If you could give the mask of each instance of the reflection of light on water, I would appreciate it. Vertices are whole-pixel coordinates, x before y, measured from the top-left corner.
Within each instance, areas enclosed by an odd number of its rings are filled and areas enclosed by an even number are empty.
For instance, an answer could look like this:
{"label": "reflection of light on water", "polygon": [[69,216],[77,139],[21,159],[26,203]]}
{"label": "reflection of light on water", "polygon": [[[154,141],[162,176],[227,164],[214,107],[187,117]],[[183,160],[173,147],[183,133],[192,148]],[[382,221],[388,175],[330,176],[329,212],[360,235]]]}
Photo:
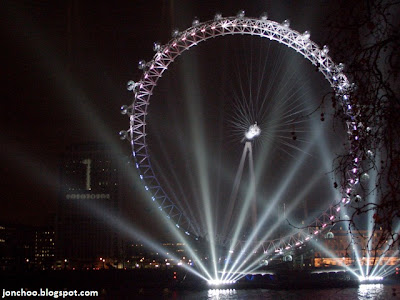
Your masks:
{"label": "reflection of light on water", "polygon": [[235,298],[231,298],[231,296],[233,296],[237,294],[237,291],[234,289],[209,289],[208,292],[208,299],[211,300],[220,300],[237,299]]}
{"label": "reflection of light on water", "polygon": [[358,294],[358,298],[361,299],[370,299],[383,294],[384,285],[382,284],[361,284],[359,285]]}

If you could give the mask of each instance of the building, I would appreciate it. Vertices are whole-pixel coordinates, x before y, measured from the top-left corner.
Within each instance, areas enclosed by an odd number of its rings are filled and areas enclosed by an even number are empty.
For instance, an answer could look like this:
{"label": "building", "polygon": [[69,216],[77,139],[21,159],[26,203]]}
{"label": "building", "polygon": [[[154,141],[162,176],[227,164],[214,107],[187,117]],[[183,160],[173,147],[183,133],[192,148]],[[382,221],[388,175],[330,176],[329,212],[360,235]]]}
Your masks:
{"label": "building", "polygon": [[18,271],[25,270],[29,270],[33,268],[35,254],[34,249],[34,242],[35,230],[32,226],[8,224],[1,223],[0,226],[0,270],[5,270],[10,271],[14,270]]}
{"label": "building", "polygon": [[41,269],[39,270],[51,269],[53,266],[55,258],[55,234],[53,225],[49,225],[37,227],[37,226],[9,224],[2,223],[0,226],[0,270],[17,271],[34,270]]}
{"label": "building", "polygon": [[185,264],[191,265],[192,261],[191,257],[185,252],[186,244],[179,242],[166,242],[162,243],[162,248],[164,251],[162,254],[153,250],[148,250],[143,243],[136,241],[126,241],[126,255],[124,263],[124,268],[127,269],[143,268],[144,269],[166,269],[171,268]]}
{"label": "building", "polygon": [[120,187],[123,180],[122,170],[124,158],[113,151],[110,146],[102,144],[92,143],[71,145],[67,150],[63,158],[61,168],[61,188],[57,210],[57,228],[56,233],[58,266],[65,268],[80,268],[94,266],[101,258],[112,265],[121,257],[121,239],[117,229],[110,224],[110,220],[114,220],[119,217],[122,196]]}
{"label": "building", "polygon": [[382,229],[376,229],[372,234],[367,232],[366,230],[360,230],[351,235],[347,228],[340,227],[339,229],[330,231],[323,237],[319,241],[322,245],[319,250],[314,252],[314,266],[317,267],[346,266],[352,266],[359,265],[364,266],[368,265],[371,266],[375,265],[386,266],[395,266],[400,262],[399,257],[399,244],[398,240],[392,247],[388,247],[388,243],[382,235]]}
{"label": "building", "polygon": [[55,261],[55,231],[53,225],[39,227],[35,229],[34,242],[34,264],[36,269],[44,270],[53,268]]}

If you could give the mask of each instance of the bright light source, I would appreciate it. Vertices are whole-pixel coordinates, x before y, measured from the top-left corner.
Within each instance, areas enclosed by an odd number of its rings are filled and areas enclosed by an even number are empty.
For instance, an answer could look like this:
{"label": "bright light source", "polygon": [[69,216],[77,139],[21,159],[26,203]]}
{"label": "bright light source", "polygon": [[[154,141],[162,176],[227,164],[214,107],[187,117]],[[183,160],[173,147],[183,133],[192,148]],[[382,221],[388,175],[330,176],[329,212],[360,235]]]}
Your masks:
{"label": "bright light source", "polygon": [[259,136],[261,132],[261,130],[258,126],[256,121],[256,123],[252,125],[251,124],[248,130],[245,134],[246,139],[250,140],[254,138],[255,137]]}
{"label": "bright light source", "polygon": [[382,276],[359,276],[358,278],[360,282],[376,281],[380,281],[384,279],[383,278]]}
{"label": "bright light source", "polygon": [[207,281],[209,285],[215,285],[213,286],[220,285],[233,284],[237,281],[233,280],[226,280],[212,279]]}

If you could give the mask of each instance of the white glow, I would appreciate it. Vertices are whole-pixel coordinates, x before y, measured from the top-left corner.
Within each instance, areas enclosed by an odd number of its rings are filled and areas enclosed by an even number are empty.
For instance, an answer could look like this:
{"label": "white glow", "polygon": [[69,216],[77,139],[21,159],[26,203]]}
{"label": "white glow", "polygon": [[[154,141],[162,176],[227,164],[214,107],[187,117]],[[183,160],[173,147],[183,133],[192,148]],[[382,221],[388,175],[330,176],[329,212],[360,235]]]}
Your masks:
{"label": "white glow", "polygon": [[249,140],[253,139],[255,137],[259,136],[261,132],[261,130],[258,126],[256,122],[255,124],[251,125],[250,126],[248,130],[245,134],[245,137]]}
{"label": "white glow", "polygon": [[360,282],[375,281],[379,281],[383,280],[383,277],[381,276],[359,276],[358,278]]}
{"label": "white glow", "polygon": [[212,279],[207,281],[209,285],[220,285],[233,284],[237,281],[233,280],[226,280]]}
{"label": "white glow", "polygon": [[[255,20],[254,25],[251,18],[244,18],[245,14],[245,11],[240,11],[236,17],[241,19],[239,23],[233,22],[232,26],[230,23],[232,18],[227,18],[222,24],[219,20],[223,17],[219,14],[216,15],[215,22],[206,22],[201,29],[197,26],[196,31],[192,31],[191,35],[197,37],[194,39],[190,38],[188,30],[181,33],[177,30],[174,31],[173,37],[176,38],[171,47],[169,44],[165,47],[164,53],[166,54],[172,47],[176,47],[179,37],[181,37],[181,41],[189,40],[189,42],[181,43],[179,47],[180,49],[185,43],[185,48],[173,53],[169,56],[164,58],[161,67],[163,67],[159,73],[149,72],[147,71],[148,67],[144,61],[141,61],[143,68],[146,67],[144,76],[146,89],[141,83],[139,89],[140,96],[137,101],[140,104],[135,107],[139,107],[144,104],[146,108],[150,99],[152,87],[155,87],[158,80],[171,62],[182,52],[187,50],[192,46],[197,45],[197,42],[205,40],[210,36],[214,37],[215,33],[214,29],[218,29],[216,33],[220,34],[220,27],[224,28],[224,24],[230,24],[225,27],[231,27],[232,30],[223,30],[222,35],[228,34],[224,32],[247,34],[249,32],[244,30],[247,26],[258,30],[260,21]],[[216,275],[217,275],[217,260],[214,240],[215,236],[213,229],[217,227],[214,223],[211,213],[212,212],[211,189],[207,174],[209,174],[204,166],[207,165],[207,155],[202,156],[201,153],[206,153],[204,139],[202,130],[200,121],[198,118],[194,117],[193,127],[191,131],[194,141],[195,156],[196,158],[198,178],[197,182],[199,186],[200,193],[199,198],[202,199],[205,216],[201,221],[206,224],[210,247],[211,257],[210,261],[212,262]],[[281,42],[281,39],[276,38],[275,34],[279,37],[285,35],[285,41],[287,33],[292,33],[296,38],[296,42],[300,37],[299,33],[291,30],[289,28],[285,28],[281,34],[281,32],[273,33],[273,35],[263,31],[259,33],[259,36],[266,37]],[[245,130],[245,138],[249,141],[261,134],[261,129],[255,123],[246,130],[247,126],[242,129],[242,135]],[[331,63],[330,58],[326,55],[328,52],[328,48],[324,47],[322,51],[324,54],[324,64],[321,63],[320,69],[328,79],[332,77],[331,74],[326,75],[323,71],[323,67],[329,73],[332,71],[327,66]],[[284,42],[285,45],[296,50],[304,49],[304,51],[315,44],[308,42],[306,47],[305,43],[300,43]],[[131,118],[131,128],[135,127],[139,123],[139,127],[145,129],[145,118],[142,119],[140,115],[138,118]],[[244,249],[251,247],[251,240],[258,240],[257,236],[257,232],[261,230],[261,226],[257,226],[254,231]],[[224,282],[223,278],[215,280],[211,280],[211,278],[205,270],[203,270],[208,276],[210,284],[225,284],[231,282]],[[345,75],[340,74],[342,77],[340,83],[334,83],[337,84],[341,84],[338,88],[344,88],[349,85]],[[244,226],[240,217],[237,228],[237,233],[234,234],[234,240],[236,243],[236,237],[240,232],[240,228]],[[189,107],[189,116],[193,114],[195,116],[200,115],[197,109]],[[310,59],[314,63],[317,59],[314,54],[310,54],[307,56],[303,54],[305,57]],[[302,39],[309,39],[310,35],[309,32],[305,32],[302,37]],[[151,183],[149,186],[145,186],[145,190],[150,190],[154,191],[154,187]],[[265,13],[260,17],[266,24],[267,17]],[[238,264],[239,259],[243,257],[241,253],[239,257],[232,267],[232,269]],[[196,26],[200,23],[196,18],[191,25]],[[155,55],[153,61],[159,63],[159,55]],[[200,30],[207,33],[196,36],[196,34]],[[289,27],[289,23],[286,19],[282,24]],[[143,139],[145,135],[145,131],[137,138]],[[246,207],[250,205],[251,201],[244,201]],[[179,228],[179,224],[175,224],[171,222],[171,226]],[[245,197],[251,200],[252,193],[250,193]],[[304,53],[313,53],[316,51],[307,51]],[[197,89],[188,88],[188,90],[192,91]],[[183,84],[183,86],[189,87],[189,84]],[[265,214],[265,220],[270,212]],[[153,202],[155,199],[154,194],[152,197]],[[277,196],[275,202],[280,198]],[[249,251],[249,253],[256,253],[253,251]],[[238,26],[239,29],[232,29]],[[194,101],[194,103],[198,103],[200,101]],[[139,166],[136,163],[136,165],[139,170]],[[187,231],[184,234],[189,235]],[[311,239],[308,236],[306,240]],[[246,259],[243,263],[247,262],[247,257]],[[224,271],[227,267],[227,263],[224,269]],[[131,141],[132,146],[135,144]],[[283,28],[278,26],[280,30]],[[298,44],[300,48],[296,48]],[[246,216],[245,212],[242,216]],[[318,52],[319,54],[319,48],[317,47]],[[326,225],[326,224],[323,225],[323,229]],[[219,276],[212,276],[215,278]],[[158,194],[157,199],[160,197]],[[135,145],[139,145],[137,142]],[[288,176],[290,179],[291,175]],[[318,231],[315,232],[317,235]],[[212,31],[209,30],[210,27]]]}

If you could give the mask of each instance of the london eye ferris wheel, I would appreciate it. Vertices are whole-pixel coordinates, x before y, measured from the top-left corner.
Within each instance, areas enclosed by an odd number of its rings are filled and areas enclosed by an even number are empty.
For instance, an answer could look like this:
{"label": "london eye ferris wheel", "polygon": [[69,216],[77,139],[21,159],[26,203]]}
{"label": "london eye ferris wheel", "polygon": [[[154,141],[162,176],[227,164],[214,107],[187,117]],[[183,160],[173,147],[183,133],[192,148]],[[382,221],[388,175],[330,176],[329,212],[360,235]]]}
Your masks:
{"label": "london eye ferris wheel", "polygon": [[[330,58],[328,46],[320,47],[310,39],[310,32],[301,33],[291,28],[288,19],[281,23],[269,20],[265,13],[258,18],[247,17],[242,10],[235,16],[225,17],[217,13],[212,20],[202,22],[196,18],[190,27],[182,31],[174,30],[171,38],[166,44],[154,43],[154,56],[148,61],[139,61],[139,68],[144,71],[140,79],[128,82],[128,88],[133,94],[132,104],[122,106],[122,113],[128,115],[130,124],[128,129],[120,132],[121,137],[130,140],[135,165],[148,197],[182,233],[195,239],[204,238],[222,245],[231,251],[238,249],[250,251],[259,250],[272,254],[293,249],[329,229],[331,223],[339,217],[341,208],[351,202],[359,170],[359,161],[357,145],[359,127],[350,97],[352,86],[343,71],[343,64],[337,64]],[[332,92],[349,120],[343,125],[352,162],[341,183],[341,191],[333,190],[331,171],[335,145],[342,147],[343,141],[332,139],[336,134],[329,125],[330,105],[322,101],[324,94]],[[293,220],[294,227],[287,226],[287,220]]]}

